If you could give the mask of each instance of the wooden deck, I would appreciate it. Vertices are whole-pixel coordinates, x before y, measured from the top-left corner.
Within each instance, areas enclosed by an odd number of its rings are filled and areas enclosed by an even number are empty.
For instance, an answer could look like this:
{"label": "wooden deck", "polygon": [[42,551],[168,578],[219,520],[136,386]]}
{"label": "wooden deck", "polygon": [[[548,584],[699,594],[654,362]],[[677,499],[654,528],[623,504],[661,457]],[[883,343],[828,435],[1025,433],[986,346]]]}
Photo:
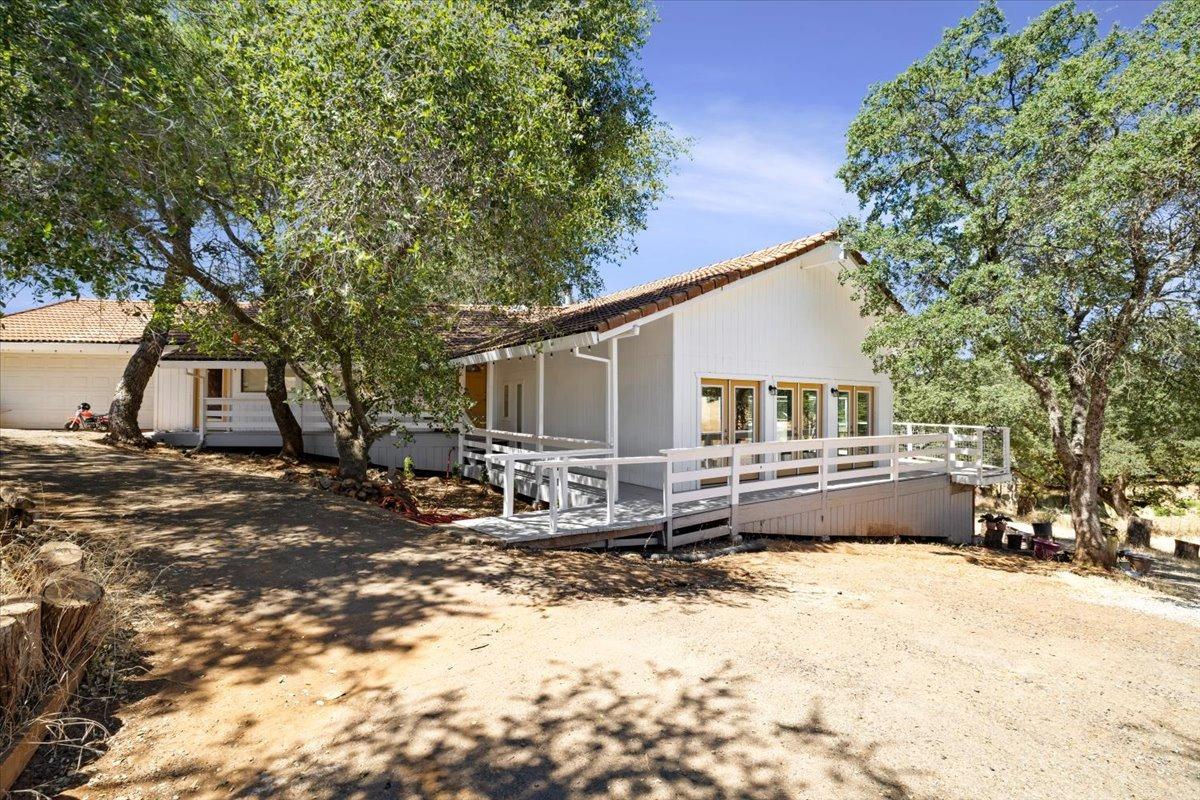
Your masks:
{"label": "wooden deck", "polygon": [[[970,537],[974,489],[958,485],[954,475],[934,471],[910,473],[900,480],[856,480],[853,475],[831,481],[824,492],[814,488],[787,488],[756,491],[744,485],[737,510],[731,509],[725,497],[679,503],[673,509],[669,535],[671,547],[743,532],[767,535],[828,535],[833,536],[882,535],[888,531],[952,539]],[[455,526],[506,544],[542,548],[636,546],[667,546],[668,533],[660,491],[622,482],[611,524],[602,503],[560,511],[556,531],[551,533],[549,511],[524,512],[507,518],[491,517],[458,521]],[[899,499],[930,491],[931,485],[938,496],[971,492],[965,518],[960,507],[951,526],[936,522],[923,535],[901,517],[922,514],[917,509],[901,510]],[[842,530],[824,523],[829,511],[848,507],[866,509],[844,518]],[[875,508],[882,501],[894,500],[892,508]],[[815,512],[821,519],[808,520],[799,515]]]}

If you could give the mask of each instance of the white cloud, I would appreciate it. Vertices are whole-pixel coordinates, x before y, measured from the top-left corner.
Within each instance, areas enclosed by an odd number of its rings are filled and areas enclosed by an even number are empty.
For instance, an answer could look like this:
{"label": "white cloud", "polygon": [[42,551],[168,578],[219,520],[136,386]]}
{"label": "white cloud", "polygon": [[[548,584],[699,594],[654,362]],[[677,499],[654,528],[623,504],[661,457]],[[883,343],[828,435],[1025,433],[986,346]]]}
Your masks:
{"label": "white cloud", "polygon": [[674,116],[675,132],[691,139],[691,159],[682,159],[668,183],[675,203],[708,212],[818,228],[855,209],[854,199],[845,193],[835,173],[840,163],[845,121],[820,110],[774,113],[722,104],[682,117]]}

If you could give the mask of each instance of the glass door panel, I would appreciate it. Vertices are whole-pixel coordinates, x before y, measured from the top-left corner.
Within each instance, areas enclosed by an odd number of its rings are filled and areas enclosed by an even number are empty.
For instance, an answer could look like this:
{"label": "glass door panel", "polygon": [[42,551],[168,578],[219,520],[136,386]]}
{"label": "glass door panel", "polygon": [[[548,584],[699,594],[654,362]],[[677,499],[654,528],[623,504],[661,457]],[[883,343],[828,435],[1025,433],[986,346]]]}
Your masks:
{"label": "glass door panel", "polygon": [[855,436],[872,436],[873,428],[872,422],[873,416],[873,392],[869,389],[859,389],[855,390]]}
{"label": "glass door panel", "polygon": [[[702,446],[715,446],[728,443],[728,382],[723,380],[706,380],[702,381],[700,391],[701,396],[700,419],[700,437]],[[706,469],[727,466],[727,459],[705,459],[700,462],[699,468]],[[701,484],[707,486],[724,484],[727,479],[718,477],[701,480]]]}
{"label": "glass door panel", "polygon": [[[874,432],[874,391],[873,387],[842,386],[837,389],[836,397],[837,409],[837,436],[844,437],[872,436]],[[869,454],[872,449],[868,447],[838,448],[838,455]],[[842,464],[841,469],[852,469],[870,466],[872,462]]]}
{"label": "glass door panel", "polygon": [[[733,382],[732,387],[733,406],[731,416],[733,424],[732,441],[736,444],[758,441],[757,410],[757,383],[739,383]],[[740,480],[745,481],[754,480],[759,477],[759,473],[748,473],[741,476]],[[743,463],[753,463],[759,456],[747,457]]]}
{"label": "glass door panel", "polygon": [[755,442],[757,429],[756,422],[756,402],[757,386],[735,385],[733,389],[733,414],[734,428],[732,432],[733,443]]}
{"label": "glass door panel", "polygon": [[821,438],[821,432],[820,403],[821,391],[820,387],[806,387],[801,390],[802,401],[801,406],[802,418],[801,429],[799,438]]}
{"label": "glass door panel", "polygon": [[700,415],[701,429],[701,446],[712,446],[726,443],[726,416],[725,389],[724,382],[706,382],[701,387],[701,411]]}
{"label": "glass door panel", "polygon": [[777,391],[776,402],[776,440],[782,441],[799,438],[797,429],[798,423],[797,409],[795,399],[796,392],[794,388],[780,385]]}

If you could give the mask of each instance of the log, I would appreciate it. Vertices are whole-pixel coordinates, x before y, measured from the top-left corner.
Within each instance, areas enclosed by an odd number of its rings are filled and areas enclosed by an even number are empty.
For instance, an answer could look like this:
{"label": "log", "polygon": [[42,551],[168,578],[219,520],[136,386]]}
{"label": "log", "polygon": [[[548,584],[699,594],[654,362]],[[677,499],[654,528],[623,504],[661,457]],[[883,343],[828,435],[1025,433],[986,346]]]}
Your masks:
{"label": "log", "polygon": [[0,689],[5,699],[5,707],[9,709],[8,700],[14,703],[25,687],[33,681],[43,665],[41,646],[40,604],[36,598],[26,597],[13,597],[0,602],[0,618],[12,620],[12,625],[8,626],[4,647],[0,651]]}
{"label": "log", "polygon": [[67,573],[52,577],[44,587],[41,600],[41,619],[43,634],[43,644],[48,658],[56,661],[55,667],[70,669],[88,644],[90,633],[104,598],[104,588],[98,583],[80,574]]}

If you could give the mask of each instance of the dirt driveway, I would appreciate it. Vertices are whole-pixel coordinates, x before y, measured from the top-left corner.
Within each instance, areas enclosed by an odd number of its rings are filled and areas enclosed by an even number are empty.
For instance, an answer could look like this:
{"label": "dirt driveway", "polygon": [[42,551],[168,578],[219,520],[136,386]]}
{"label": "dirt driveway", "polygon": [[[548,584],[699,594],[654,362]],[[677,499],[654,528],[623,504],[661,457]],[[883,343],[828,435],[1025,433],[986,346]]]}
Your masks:
{"label": "dirt driveway", "polygon": [[37,483],[66,525],[128,528],[145,569],[159,578],[172,610],[148,636],[151,663],[142,698],[120,710],[123,725],[69,796],[84,798],[695,798],[1180,798],[1200,796],[1200,612],[1124,583],[938,546],[839,545],[750,554],[697,565],[656,565],[633,557],[522,553],[461,544],[445,533],[418,528],[378,509],[282,482],[202,467],[176,457],[140,458],[55,434],[7,434],[1,443],[3,475]]}

